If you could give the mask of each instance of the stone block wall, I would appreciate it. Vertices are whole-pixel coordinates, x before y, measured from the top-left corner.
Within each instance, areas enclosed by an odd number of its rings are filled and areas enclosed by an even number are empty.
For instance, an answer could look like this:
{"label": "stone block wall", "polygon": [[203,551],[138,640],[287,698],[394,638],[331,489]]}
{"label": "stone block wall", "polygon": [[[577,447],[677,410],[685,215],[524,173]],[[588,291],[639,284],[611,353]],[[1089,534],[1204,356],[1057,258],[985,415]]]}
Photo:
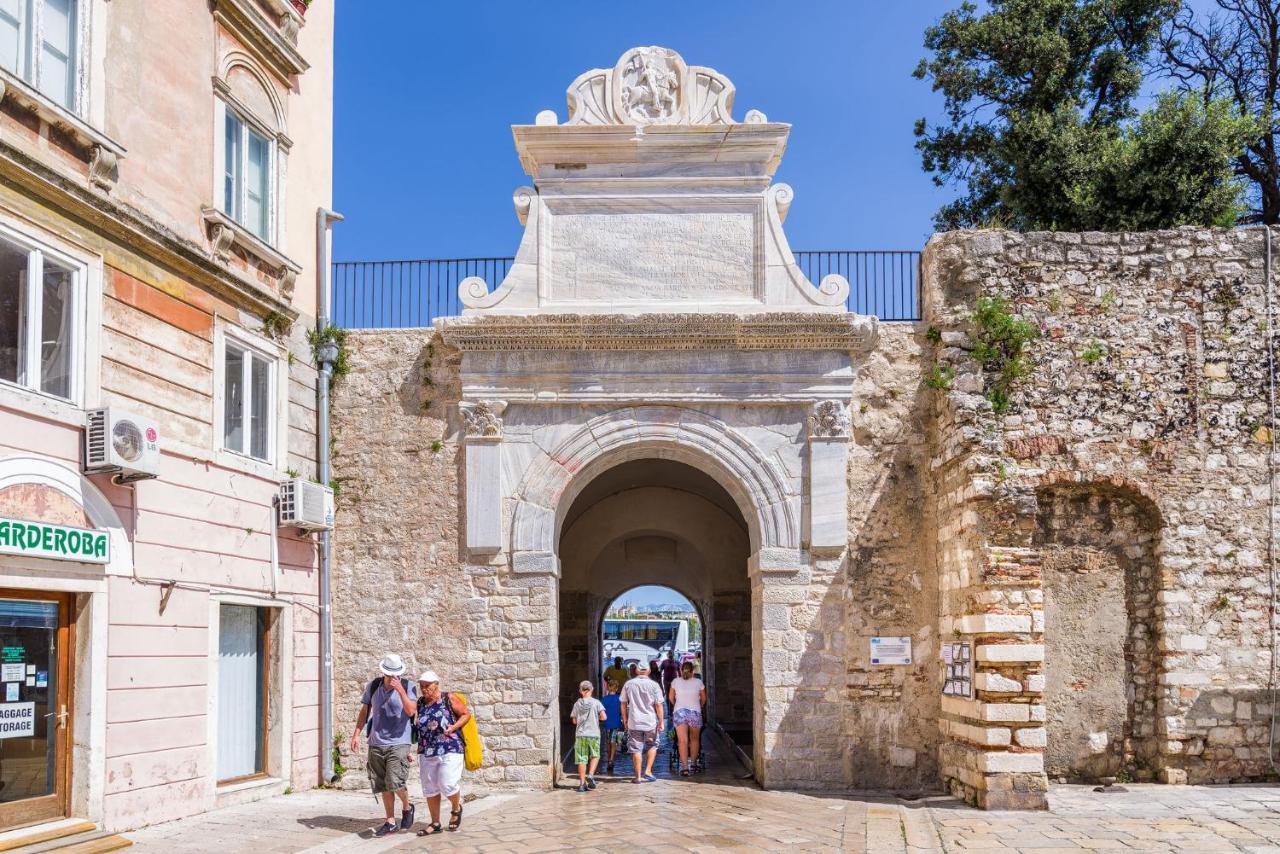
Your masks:
{"label": "stone block wall", "polygon": [[[931,239],[924,258],[926,317],[935,363],[956,371],[937,398],[933,468],[939,518],[942,633],[976,642],[976,697],[943,700],[943,775],[953,789],[984,805],[1036,806],[1043,787],[1046,743],[1054,770],[1070,776],[1151,775],[1171,783],[1257,779],[1270,773],[1265,732],[1255,701],[1266,694],[1273,645],[1267,577],[1273,503],[1267,307],[1263,231],[1181,229],[1147,234],[951,233]],[[971,355],[977,331],[969,313],[981,296],[1000,296],[1041,331],[1029,351],[1030,373],[1016,387],[1009,413],[997,417],[983,393],[991,378]],[[1058,674],[1107,649],[1110,671],[1065,684]],[[1079,599],[1091,584],[1123,598],[1088,614]],[[1122,679],[1131,694],[1122,704],[1115,685]],[[1099,703],[1070,701],[1100,690]]]}

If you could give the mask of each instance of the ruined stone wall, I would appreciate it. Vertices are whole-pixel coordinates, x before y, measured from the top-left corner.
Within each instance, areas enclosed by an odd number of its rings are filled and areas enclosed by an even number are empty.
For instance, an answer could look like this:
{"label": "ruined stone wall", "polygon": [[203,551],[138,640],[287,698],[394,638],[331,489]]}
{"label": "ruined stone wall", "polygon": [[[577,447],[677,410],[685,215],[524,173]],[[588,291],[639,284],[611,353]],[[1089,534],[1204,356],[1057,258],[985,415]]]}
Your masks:
{"label": "ruined stone wall", "polygon": [[[1123,772],[1179,783],[1259,778],[1269,773],[1266,743],[1271,648],[1267,575],[1271,502],[1266,295],[1262,231],[1189,229],[1142,234],[964,232],[935,236],[925,252],[926,321],[940,368],[934,466],[940,528],[943,633],[975,642],[978,662],[974,700],[944,700],[944,775],[954,789],[980,802],[1032,806],[1047,742],[1059,725],[1093,733],[1112,733],[1114,696],[1100,707],[1078,702],[1076,716],[1097,708],[1097,720],[1058,721],[1046,731],[1045,692],[1092,689],[1045,684],[1063,647],[1045,618],[1045,597],[1084,594],[1090,573],[1046,579],[1077,557],[1114,562],[1112,588],[1124,590],[1128,640],[1111,637],[1122,629],[1106,619],[1070,619],[1062,627],[1091,633],[1079,642],[1121,651],[1133,693],[1124,712]],[[971,353],[979,331],[968,314],[980,295],[1005,297],[1015,313],[1036,323],[1041,337],[1029,347],[1030,373],[1016,385],[1008,413],[997,416],[985,396],[995,368],[984,372]],[[1141,535],[1119,538],[1136,506],[1145,508]],[[1062,514],[1063,488],[1091,510]],[[1099,757],[1117,750],[1110,735],[1094,740]],[[959,527],[969,541],[947,542]]]}

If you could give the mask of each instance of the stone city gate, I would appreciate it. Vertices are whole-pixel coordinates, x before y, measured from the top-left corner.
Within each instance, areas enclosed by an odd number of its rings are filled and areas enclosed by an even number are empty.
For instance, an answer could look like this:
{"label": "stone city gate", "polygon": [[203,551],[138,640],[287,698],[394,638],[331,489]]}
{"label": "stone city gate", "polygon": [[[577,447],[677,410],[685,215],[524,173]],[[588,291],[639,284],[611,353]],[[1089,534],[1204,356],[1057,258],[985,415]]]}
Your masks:
{"label": "stone city gate", "polygon": [[[342,484],[334,577],[337,729],[355,718],[357,699],[379,654],[390,648],[474,699],[489,758],[477,781],[490,786],[547,785],[554,777],[566,700],[577,680],[599,677],[600,618],[607,601],[633,584],[663,583],[685,592],[704,616],[711,719],[751,746],[756,777],[766,786],[829,789],[951,790],[984,807],[1043,807],[1048,777],[1223,781],[1267,775],[1272,698],[1264,558],[1274,495],[1267,455],[1267,354],[1256,333],[1267,324],[1265,241],[1259,232],[1208,229],[1133,235],[964,232],[934,236],[922,255],[922,324],[885,323],[844,310],[849,283],[835,275],[814,284],[797,268],[782,228],[793,193],[773,180],[790,130],[752,110],[735,122],[730,81],[663,48],[640,48],[572,83],[566,123],[547,111],[512,133],[532,185],[513,195],[525,233],[505,280],[462,282],[463,313],[427,329],[365,330],[349,336],[351,373],[334,387],[335,467]],[[971,309],[982,296],[1002,299],[1047,332],[1029,349],[1029,371],[1008,414],[994,412]]]}
{"label": "stone city gate", "polygon": [[461,283],[464,316],[438,321],[442,343],[460,354],[466,560],[504,566],[509,579],[537,601],[524,615],[547,634],[535,638],[542,669],[522,687],[533,714],[559,720],[580,679],[598,676],[600,621],[609,598],[638,583],[670,583],[687,591],[707,618],[707,675],[712,719],[750,741],[758,779],[769,785],[814,785],[841,756],[841,703],[845,668],[841,607],[847,525],[848,408],[855,363],[876,341],[876,321],[844,312],[849,283],[834,275],[815,288],[796,267],[781,227],[791,196],[786,185],[770,185],[790,129],[753,111],[745,124],[731,120],[733,85],[712,69],[690,67],[666,48],[630,50],[613,69],[588,72],[570,87],[570,120],[562,126],[549,113],[514,131],[521,161],[536,183],[514,195],[526,232],[510,274],[494,290],[477,278]]}

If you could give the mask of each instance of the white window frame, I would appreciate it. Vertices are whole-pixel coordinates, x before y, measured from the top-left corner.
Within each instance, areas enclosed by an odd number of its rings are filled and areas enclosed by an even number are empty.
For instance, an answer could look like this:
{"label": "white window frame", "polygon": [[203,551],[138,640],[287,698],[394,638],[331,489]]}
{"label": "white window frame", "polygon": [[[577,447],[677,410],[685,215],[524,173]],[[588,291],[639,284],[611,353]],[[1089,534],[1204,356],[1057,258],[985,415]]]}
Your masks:
{"label": "white window frame", "polygon": [[[219,460],[230,467],[246,470],[276,480],[287,460],[288,416],[288,380],[287,352],[276,342],[216,316],[214,349],[213,444]],[[264,459],[251,456],[248,452],[226,447],[225,435],[226,354],[228,344],[248,352],[268,362],[269,394],[267,436],[268,457]],[[248,425],[249,406],[245,406],[245,448],[249,447]],[[246,403],[251,389],[245,386]]]}
{"label": "white window frame", "polygon": [[19,0],[30,12],[30,20],[24,21],[19,68],[6,70],[23,81],[42,96],[60,108],[82,118],[93,111],[87,102],[95,100],[87,85],[90,79],[89,69],[98,47],[95,30],[90,24],[101,11],[101,0],[72,0],[75,19],[73,23],[69,74],[70,102],[66,103],[47,94],[39,87],[43,68],[42,50],[44,31],[43,21],[46,0]]}
{"label": "white window frame", "polygon": [[[20,380],[16,381],[0,378],[0,389],[10,393],[16,392],[29,401],[33,398],[53,404],[54,414],[66,415],[56,409],[69,406],[78,410],[83,409],[86,382],[87,346],[87,297],[90,266],[85,260],[75,257],[24,231],[19,231],[0,221],[0,239],[26,250],[28,254],[25,302],[26,323],[21,333],[24,337],[25,364],[18,367]],[[68,396],[64,397],[41,390],[40,332],[34,318],[41,317],[43,304],[43,264],[46,257],[72,270],[72,282],[70,300],[71,319]],[[1,403],[12,394],[0,395]]]}
{"label": "white window frame", "polygon": [[[215,97],[214,206],[253,237],[273,248],[279,248],[279,219],[281,188],[281,157],[278,134],[248,111],[221,97]],[[261,236],[241,220],[247,203],[248,187],[246,179],[248,165],[248,144],[250,131],[265,139],[268,146],[266,216],[266,234]],[[240,154],[240,182],[238,204],[242,214],[225,209],[226,124],[228,112],[241,123]]]}

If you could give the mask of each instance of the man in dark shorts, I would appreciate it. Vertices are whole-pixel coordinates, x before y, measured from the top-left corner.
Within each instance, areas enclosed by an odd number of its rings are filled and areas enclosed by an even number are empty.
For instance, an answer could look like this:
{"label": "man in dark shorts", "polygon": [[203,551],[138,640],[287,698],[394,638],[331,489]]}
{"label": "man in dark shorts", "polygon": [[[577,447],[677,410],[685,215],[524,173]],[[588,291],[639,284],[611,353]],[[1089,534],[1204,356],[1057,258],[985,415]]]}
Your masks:
{"label": "man in dark shorts", "polygon": [[[385,655],[379,665],[382,676],[366,685],[358,718],[349,745],[352,753],[358,751],[358,737],[369,721],[367,767],[374,794],[381,794],[385,812],[385,821],[374,834],[379,837],[410,829],[413,823],[415,810],[409,799],[407,784],[413,722],[417,707],[418,689],[415,683],[402,678],[406,668],[398,654]],[[402,803],[401,821],[397,823],[394,817],[394,804],[398,796]]]}

